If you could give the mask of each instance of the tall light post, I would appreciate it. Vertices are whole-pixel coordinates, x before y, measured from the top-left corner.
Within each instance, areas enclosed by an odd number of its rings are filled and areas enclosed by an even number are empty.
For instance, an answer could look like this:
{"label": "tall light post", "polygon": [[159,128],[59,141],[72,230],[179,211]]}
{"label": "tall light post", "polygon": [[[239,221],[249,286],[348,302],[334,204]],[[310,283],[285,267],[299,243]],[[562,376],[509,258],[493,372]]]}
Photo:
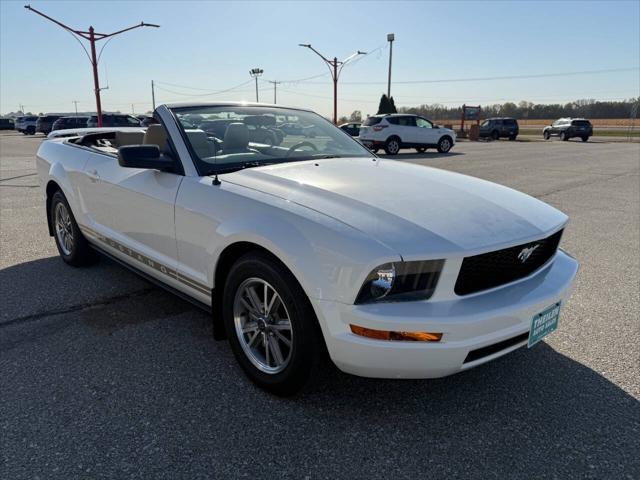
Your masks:
{"label": "tall light post", "polygon": [[279,84],[283,82],[279,81],[273,81],[269,80],[268,82],[273,84],[274,86],[274,104],[277,104],[277,97],[276,92],[278,83]]}
{"label": "tall light post", "polygon": [[259,68],[254,68],[249,71],[251,77],[255,78],[256,99],[256,102],[259,102],[258,89],[258,77],[260,77],[264,72],[264,70]]}
{"label": "tall light post", "polygon": [[29,5],[24,5],[25,8],[35,13],[56,24],[76,36],[84,39],[89,40],[91,53],[90,58],[85,46],[81,44],[92,65],[94,84],[94,90],[96,99],[97,121],[98,127],[102,127],[102,113],[98,72],[98,62],[103,49],[106,44],[100,49],[100,54],[96,55],[96,49],[95,45],[97,41],[107,38],[111,38],[119,34],[141,27],[153,27],[158,28],[158,25],[141,22],[139,24],[114,32],[108,34],[96,33],[92,25],[88,31],[75,30],[68,26],[33,8]]}
{"label": "tall light post", "polygon": [[395,40],[395,36],[394,33],[389,33],[391,34],[387,34],[387,39],[389,43],[389,59],[388,80],[388,86],[387,97],[389,98],[391,97],[390,92],[391,79],[392,65],[392,51],[393,41]]}
{"label": "tall light post", "polygon": [[327,58],[320,53],[309,44],[298,44],[302,47],[308,48],[318,55],[327,65],[331,73],[333,81],[334,98],[333,113],[333,121],[337,126],[337,85],[340,72],[345,65],[359,55],[365,55],[367,52],[358,51],[341,61],[338,61],[337,57],[335,57],[331,60]]}

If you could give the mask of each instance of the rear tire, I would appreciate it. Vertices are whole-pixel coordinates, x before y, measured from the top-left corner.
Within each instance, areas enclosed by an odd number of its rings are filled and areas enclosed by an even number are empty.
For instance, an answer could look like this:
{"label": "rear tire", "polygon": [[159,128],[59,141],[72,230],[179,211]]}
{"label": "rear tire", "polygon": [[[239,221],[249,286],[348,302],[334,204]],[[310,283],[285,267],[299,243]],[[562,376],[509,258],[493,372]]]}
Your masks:
{"label": "rear tire", "polygon": [[513,135],[509,137],[510,142],[511,141],[515,141],[517,137],[516,135]]}
{"label": "rear tire", "polygon": [[389,155],[394,155],[398,154],[399,151],[401,146],[400,139],[397,137],[392,137],[387,140],[384,148],[385,152]]}
{"label": "rear tire", "polygon": [[247,376],[258,386],[279,396],[290,396],[302,389],[317,368],[323,352],[322,334],[313,309],[305,293],[291,272],[268,254],[261,252],[250,252],[239,259],[231,269],[225,285],[223,297],[223,317],[230,345],[237,361]]}
{"label": "rear tire", "polygon": [[448,153],[451,149],[453,145],[452,139],[448,136],[444,136],[439,140],[437,148],[439,153]]}
{"label": "rear tire", "polygon": [[588,136],[583,136],[582,138],[581,136],[582,142],[587,142],[589,138]]}
{"label": "rear tire", "polygon": [[59,190],[53,194],[51,201],[49,214],[53,228],[54,238],[60,255],[66,263],[75,267],[80,267],[93,264],[97,259],[97,253],[92,249],[80,230],[76,222],[69,205],[63,193]]}
{"label": "rear tire", "polygon": [[499,140],[499,135],[498,131],[494,131],[490,133],[492,134],[490,136],[492,140],[497,141],[495,140]]}

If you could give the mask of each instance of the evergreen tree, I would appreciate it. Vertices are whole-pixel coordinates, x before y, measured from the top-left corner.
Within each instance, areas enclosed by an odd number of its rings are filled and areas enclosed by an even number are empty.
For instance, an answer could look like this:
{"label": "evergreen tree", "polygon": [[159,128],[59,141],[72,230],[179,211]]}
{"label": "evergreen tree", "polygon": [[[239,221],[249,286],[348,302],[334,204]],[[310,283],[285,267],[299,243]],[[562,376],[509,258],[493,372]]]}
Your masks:
{"label": "evergreen tree", "polygon": [[389,97],[389,102],[390,112],[388,113],[397,113],[397,111],[393,97]]}
{"label": "evergreen tree", "polygon": [[390,106],[389,98],[385,95],[387,94],[383,94],[380,100],[380,101],[377,114],[383,114],[392,113],[390,109],[391,109],[391,104]]}

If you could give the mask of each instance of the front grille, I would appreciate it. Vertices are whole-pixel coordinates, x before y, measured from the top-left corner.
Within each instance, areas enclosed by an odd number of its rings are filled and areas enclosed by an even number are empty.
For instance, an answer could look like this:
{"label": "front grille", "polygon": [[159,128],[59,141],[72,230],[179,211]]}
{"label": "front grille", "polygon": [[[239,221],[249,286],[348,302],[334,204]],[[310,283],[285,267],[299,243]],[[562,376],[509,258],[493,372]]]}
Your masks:
{"label": "front grille", "polygon": [[[556,252],[563,231],[562,230],[544,239],[501,250],[464,258],[454,290],[457,295],[466,295],[499,286],[526,277],[545,264]],[[528,253],[524,250],[534,248],[526,260],[521,260]]]}

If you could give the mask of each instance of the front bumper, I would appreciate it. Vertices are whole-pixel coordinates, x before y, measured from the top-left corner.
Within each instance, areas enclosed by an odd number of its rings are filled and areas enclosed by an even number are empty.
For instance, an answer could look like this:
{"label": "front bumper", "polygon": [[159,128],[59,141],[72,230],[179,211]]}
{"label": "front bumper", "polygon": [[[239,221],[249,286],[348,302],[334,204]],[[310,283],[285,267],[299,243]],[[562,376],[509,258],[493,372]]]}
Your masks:
{"label": "front bumper", "polygon": [[[559,249],[553,261],[529,277],[509,285],[481,293],[444,301],[405,302],[358,305],[350,305],[324,300],[311,300],[320,320],[330,357],[342,371],[360,376],[383,378],[434,378],[446,376],[474,367],[510,352],[528,343],[526,336],[504,348],[471,361],[465,361],[470,352],[526,334],[529,330],[532,317],[554,303],[567,301],[578,269],[578,262]],[[350,324],[380,330],[419,332],[443,332],[441,342],[412,342],[375,340],[351,334]]]}

